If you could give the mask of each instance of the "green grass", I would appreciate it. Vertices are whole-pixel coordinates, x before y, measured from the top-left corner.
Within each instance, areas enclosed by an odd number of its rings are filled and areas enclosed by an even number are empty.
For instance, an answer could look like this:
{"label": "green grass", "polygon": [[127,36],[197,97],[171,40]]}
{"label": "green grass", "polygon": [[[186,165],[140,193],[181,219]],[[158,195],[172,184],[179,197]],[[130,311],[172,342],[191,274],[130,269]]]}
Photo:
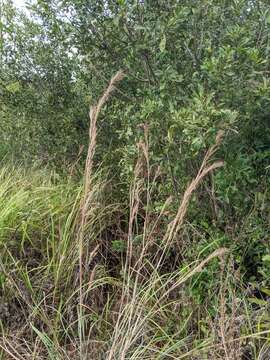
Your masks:
{"label": "green grass", "polygon": [[[138,225],[140,209],[128,211],[125,204],[107,204],[106,195],[108,184],[97,175],[92,184],[91,203],[88,207],[83,240],[83,274],[81,286],[79,279],[79,250],[77,238],[82,190],[82,185],[69,178],[58,180],[53,174],[37,171],[26,171],[13,167],[2,167],[0,174],[0,194],[1,274],[0,278],[1,318],[1,339],[2,359],[211,359],[241,359],[244,353],[251,352],[250,358],[259,359],[268,348],[269,331],[266,307],[263,303],[255,308],[248,300],[248,294],[232,270],[228,271],[232,258],[230,252],[220,249],[210,252],[208,247],[191,263],[182,262],[175,265],[171,264],[170,250],[160,251],[166,238],[167,229],[158,228],[164,239],[153,238],[153,227],[158,227],[161,213],[142,225]],[[204,271],[209,274],[210,289],[205,290],[202,303],[197,303],[194,297],[194,289]],[[116,250],[113,243],[120,240],[123,244],[136,238],[131,255],[127,252],[128,244]],[[127,222],[119,223],[119,213]],[[79,304],[81,290],[84,304]],[[215,276],[211,275],[211,269],[215,269]]]}
{"label": "green grass", "polygon": [[[187,186],[181,197],[160,199],[158,188],[158,170],[150,165],[148,129],[144,128],[144,140],[137,144],[138,158],[133,171],[133,178],[129,185],[130,191],[120,200],[116,193],[124,195],[120,186],[104,179],[102,172],[94,171],[93,162],[96,148],[97,120],[102,107],[124,75],[120,70],[111,80],[108,87],[96,104],[90,109],[89,142],[84,174],[81,181],[75,181],[71,175],[60,179],[55,174],[37,170],[27,171],[14,167],[2,167],[0,175],[0,242],[2,256],[0,261],[1,309],[1,355],[3,359],[101,359],[111,360],[224,359],[229,360],[255,359],[262,360],[269,352],[269,318],[267,301],[256,297],[255,288],[269,296],[269,289],[258,284],[247,283],[241,275],[241,265],[236,269],[234,255],[237,241],[242,235],[235,233],[234,243],[213,229],[209,240],[209,232],[202,231],[198,234],[195,221],[190,223],[186,222],[189,207],[194,200],[194,194],[208,175],[225,164],[214,159],[223,139],[224,131],[219,132],[214,143],[205,154],[197,173]],[[267,263],[262,273],[267,274]],[[154,209],[158,201],[160,210]]]}
{"label": "green grass", "polygon": [[[1,249],[0,272],[0,328],[1,336],[0,347],[2,359],[33,360],[87,359],[114,360],[220,359],[231,360],[256,359],[261,360],[268,356],[270,335],[267,300],[258,298],[254,290],[259,289],[269,296],[270,292],[267,286],[247,282],[241,272],[243,259],[236,250],[246,229],[234,233],[233,241],[214,226],[205,231],[196,226],[197,218],[187,222],[188,210],[195,200],[194,194],[210,173],[224,165],[223,161],[216,161],[215,156],[224,136],[223,131],[217,134],[216,141],[205,154],[197,174],[190,182],[181,196],[160,200],[158,170],[151,166],[147,126],[145,127],[144,140],[138,143],[138,160],[134,167],[132,182],[123,186],[131,190],[124,196],[121,185],[108,181],[102,172],[94,171],[93,162],[96,147],[97,123],[100,110],[125,74],[118,72],[111,80],[108,87],[90,112],[89,144],[83,180],[75,180],[74,174],[60,177],[45,170],[24,170],[20,167],[2,166],[0,173],[0,243]],[[267,256],[263,256],[266,262],[262,274],[267,274]]]}

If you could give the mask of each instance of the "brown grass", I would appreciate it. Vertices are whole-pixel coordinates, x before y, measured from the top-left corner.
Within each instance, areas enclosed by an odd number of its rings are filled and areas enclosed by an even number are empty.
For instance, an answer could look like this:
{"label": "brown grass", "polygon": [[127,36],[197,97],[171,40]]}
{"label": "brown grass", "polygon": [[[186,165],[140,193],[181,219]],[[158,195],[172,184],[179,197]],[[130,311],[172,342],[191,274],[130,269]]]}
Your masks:
{"label": "brown grass", "polygon": [[[118,71],[111,79],[109,84],[102,95],[99,99],[96,104],[90,107],[89,116],[90,123],[89,124],[89,142],[87,156],[85,165],[84,180],[84,186],[79,212],[79,222],[80,222],[78,231],[77,238],[79,249],[79,280],[80,292],[79,297],[80,311],[80,315],[82,318],[83,294],[83,275],[84,271],[83,266],[83,258],[84,240],[85,226],[87,222],[87,214],[91,200],[91,192],[93,169],[93,161],[95,153],[96,148],[97,136],[97,123],[98,117],[102,108],[113,92],[115,91],[117,83],[118,83],[123,79],[125,75],[122,71]],[[81,335],[80,333],[81,343],[84,336],[83,331],[84,333],[83,326],[82,326]]]}
{"label": "brown grass", "polygon": [[198,187],[202,181],[208,174],[212,172],[216,169],[222,167],[225,163],[222,161],[216,161],[209,166],[209,162],[212,158],[218,149],[221,143],[224,134],[221,130],[217,135],[215,143],[207,152],[203,160],[200,168],[196,176],[191,182],[188,186],[184,194],[176,215],[173,221],[169,224],[167,232],[164,237],[163,241],[167,246],[171,245],[178,233],[180,229],[183,224],[187,211],[189,203],[193,193]]}
{"label": "brown grass", "polygon": [[[204,178],[210,173],[223,165],[223,161],[216,161],[211,164],[209,164],[220,145],[223,137],[223,132],[218,133],[215,144],[207,151],[197,175],[188,186],[186,190],[174,219],[169,226],[163,238],[163,251],[159,259],[157,264],[153,263],[151,273],[148,269],[146,277],[144,266],[146,263],[151,264],[152,253],[149,258],[146,253],[149,247],[154,241],[152,237],[154,232],[155,227],[164,213],[164,209],[171,202],[171,198],[168,198],[156,219],[152,225],[149,220],[148,207],[151,199],[149,150],[148,133],[148,127],[144,126],[145,131],[144,135],[144,139],[139,142],[137,146],[138,152],[138,158],[134,172],[134,181],[131,188],[130,211],[128,234],[127,255],[124,270],[124,280],[118,313],[118,317],[114,329],[113,342],[107,356],[108,360],[116,358],[125,359],[129,350],[144,331],[147,326],[149,314],[156,313],[158,307],[166,306],[166,300],[170,294],[178,288],[185,282],[197,273],[201,271],[208,262],[217,257],[223,258],[228,253],[228,249],[224,248],[217,249],[205,259],[197,264],[184,276],[178,274],[171,277],[168,281],[163,284],[158,272],[166,251],[174,243],[176,236],[179,232],[186,216],[189,203],[192,195]],[[144,217],[144,229],[142,243],[138,258],[133,252],[133,244],[134,232],[133,225],[136,221],[140,206],[143,206],[141,196],[146,191],[146,203],[144,207],[146,210]],[[158,300],[145,314],[144,310],[148,305],[150,292],[157,291],[156,296]],[[154,289],[160,281],[160,286],[159,291]],[[147,295],[142,296],[142,288]]]}

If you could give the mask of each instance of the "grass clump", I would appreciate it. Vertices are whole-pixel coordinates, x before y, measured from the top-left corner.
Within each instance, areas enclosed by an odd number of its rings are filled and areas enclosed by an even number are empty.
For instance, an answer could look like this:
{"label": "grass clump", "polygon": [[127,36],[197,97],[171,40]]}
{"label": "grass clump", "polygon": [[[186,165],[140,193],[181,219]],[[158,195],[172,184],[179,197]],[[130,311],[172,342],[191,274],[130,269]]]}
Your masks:
{"label": "grass clump", "polygon": [[[144,139],[137,144],[137,161],[134,167],[133,178],[129,194],[119,203],[114,203],[108,195],[113,184],[92,168],[96,144],[96,124],[101,108],[123,75],[120,71],[112,80],[97,104],[90,110],[89,145],[83,182],[74,181],[72,177],[56,179],[53,174],[38,171],[26,172],[18,168],[2,168],[0,176],[0,225],[2,258],[0,263],[1,331],[1,355],[3,359],[101,359],[112,360],[137,359],[229,359],[262,358],[267,351],[268,337],[266,303],[259,303],[256,312],[250,300],[250,290],[241,281],[234,265],[233,248],[223,246],[218,241],[204,246],[198,256],[189,261],[185,256],[185,236],[192,231],[192,224],[187,223],[188,209],[195,193],[208,176],[225,164],[215,158],[224,136],[223,132],[218,133],[215,142],[206,153],[197,173],[188,185],[180,200],[169,197],[162,204],[158,212],[152,210],[159,176],[159,169],[151,165],[149,137],[149,128],[144,124]],[[194,291],[204,277],[205,291],[200,303],[195,300]],[[215,275],[208,278],[210,267]]]}

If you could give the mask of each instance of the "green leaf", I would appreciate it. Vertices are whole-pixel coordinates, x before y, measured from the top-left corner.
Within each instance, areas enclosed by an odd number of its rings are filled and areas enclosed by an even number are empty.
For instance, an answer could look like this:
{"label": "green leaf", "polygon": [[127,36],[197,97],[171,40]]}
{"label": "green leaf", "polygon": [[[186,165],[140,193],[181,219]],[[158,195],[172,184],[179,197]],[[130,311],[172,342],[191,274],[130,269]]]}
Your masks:
{"label": "green leaf", "polygon": [[264,293],[269,296],[270,296],[270,289],[266,288],[262,288],[264,287],[260,288],[260,291]]}
{"label": "green leaf", "polygon": [[113,240],[112,243],[112,250],[119,253],[123,252],[126,248],[126,243],[122,240]]}
{"label": "green leaf", "polygon": [[159,47],[161,52],[164,52],[166,48],[166,37],[164,34],[163,37],[160,42]]}
{"label": "green leaf", "polygon": [[264,262],[270,262],[270,254],[268,254],[264,256],[262,258],[263,263]]}
{"label": "green leaf", "polygon": [[7,91],[12,92],[10,93],[15,93],[19,91],[20,89],[20,84],[18,81],[16,82],[11,83],[6,86]]}
{"label": "green leaf", "polygon": [[255,298],[248,298],[248,301],[251,303],[256,304],[261,306],[265,306],[269,303],[266,301],[261,299]]}

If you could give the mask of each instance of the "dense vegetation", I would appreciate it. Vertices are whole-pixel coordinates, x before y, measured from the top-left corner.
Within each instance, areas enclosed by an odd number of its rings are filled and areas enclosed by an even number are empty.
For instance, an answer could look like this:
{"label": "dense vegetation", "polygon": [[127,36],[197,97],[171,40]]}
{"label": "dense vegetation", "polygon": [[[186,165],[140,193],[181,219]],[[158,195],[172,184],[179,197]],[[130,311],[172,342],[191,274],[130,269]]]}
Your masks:
{"label": "dense vegetation", "polygon": [[16,8],[11,0],[0,0],[0,154],[2,159],[0,173],[0,359],[150,359],[240,359],[270,359],[270,244],[269,240],[270,126],[270,10],[267,0],[31,0],[24,10]]}

